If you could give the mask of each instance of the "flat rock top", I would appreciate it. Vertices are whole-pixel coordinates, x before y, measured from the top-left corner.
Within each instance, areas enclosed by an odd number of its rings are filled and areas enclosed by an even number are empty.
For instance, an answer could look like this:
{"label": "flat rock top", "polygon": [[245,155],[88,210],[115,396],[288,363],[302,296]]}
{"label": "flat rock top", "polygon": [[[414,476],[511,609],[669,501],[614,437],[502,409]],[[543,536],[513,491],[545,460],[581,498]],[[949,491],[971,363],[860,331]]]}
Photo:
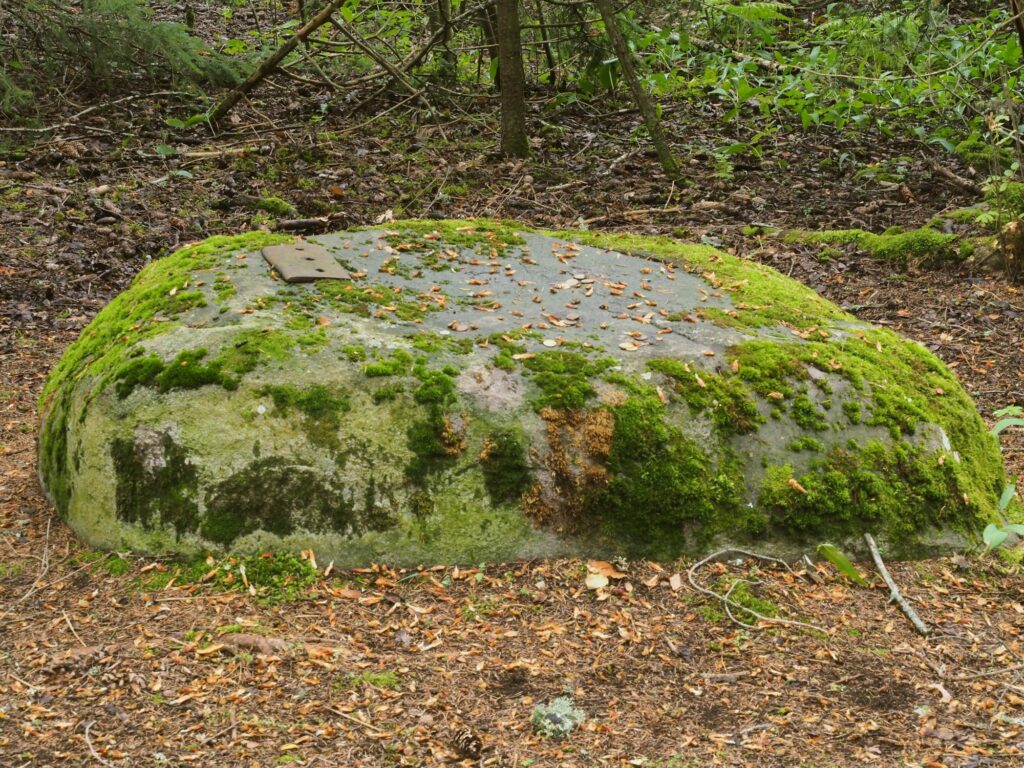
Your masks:
{"label": "flat rock top", "polygon": [[[601,349],[611,354],[661,357],[694,356],[708,350],[717,351],[745,336],[701,319],[700,310],[712,307],[727,310],[732,306],[730,298],[701,278],[667,262],[576,243],[544,234],[518,233],[514,244],[479,237],[473,244],[450,244],[440,236],[383,229],[321,236],[308,240],[326,249],[351,276],[353,281],[320,280],[310,283],[280,282],[264,258],[224,258],[242,304],[269,291],[289,306],[298,306],[332,320],[340,312],[358,311],[387,321],[379,330],[405,334],[414,327],[458,339],[517,333],[520,344],[538,350],[570,344]],[[192,326],[198,321],[226,322],[234,313],[215,319],[216,307],[192,311],[179,319]],[[361,294],[370,301],[358,310]],[[332,300],[342,295],[346,304]]]}

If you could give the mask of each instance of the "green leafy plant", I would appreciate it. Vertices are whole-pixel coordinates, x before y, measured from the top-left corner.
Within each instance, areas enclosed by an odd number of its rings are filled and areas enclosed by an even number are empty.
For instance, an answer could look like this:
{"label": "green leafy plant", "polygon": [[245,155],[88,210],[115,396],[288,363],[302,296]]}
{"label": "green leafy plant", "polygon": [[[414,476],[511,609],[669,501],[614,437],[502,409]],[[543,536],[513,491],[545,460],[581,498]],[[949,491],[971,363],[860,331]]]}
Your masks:
{"label": "green leafy plant", "polygon": [[992,434],[998,437],[1003,431],[1010,427],[1024,427],[1024,408],[1017,406],[1009,406],[999,410],[994,413],[998,420],[991,430]]}
{"label": "green leafy plant", "polygon": [[531,722],[536,732],[541,735],[558,739],[564,739],[577,727],[585,721],[586,717],[584,712],[576,708],[570,697],[564,696],[555,699],[547,704],[541,703],[537,704],[532,711]]}
{"label": "green leafy plant", "polygon": [[844,553],[832,544],[825,543],[818,546],[817,551],[818,555],[832,563],[841,575],[859,585],[866,587],[868,583]]}
{"label": "green leafy plant", "polygon": [[[1003,522],[1002,526],[991,523],[983,530],[982,537],[986,553],[1005,544],[1011,533],[1024,538],[1024,525],[1016,523],[1008,522],[1007,517],[1011,506],[1018,497],[1015,480],[1011,478],[1010,482],[1005,485],[1001,494],[998,504],[998,512]],[[990,431],[998,438],[1002,432],[1011,427],[1024,427],[1024,408],[1014,405],[997,410],[994,415],[999,419]]]}
{"label": "green leafy plant", "polygon": [[71,13],[65,0],[9,0],[5,8],[11,19],[10,33],[0,37],[0,111],[9,112],[29,104],[57,80],[75,83],[94,91],[111,91],[120,84],[143,77],[154,82],[187,82],[218,85],[237,81],[238,69],[229,59],[209,49],[203,41],[191,35],[185,25],[159,20],[143,0],[90,0]]}

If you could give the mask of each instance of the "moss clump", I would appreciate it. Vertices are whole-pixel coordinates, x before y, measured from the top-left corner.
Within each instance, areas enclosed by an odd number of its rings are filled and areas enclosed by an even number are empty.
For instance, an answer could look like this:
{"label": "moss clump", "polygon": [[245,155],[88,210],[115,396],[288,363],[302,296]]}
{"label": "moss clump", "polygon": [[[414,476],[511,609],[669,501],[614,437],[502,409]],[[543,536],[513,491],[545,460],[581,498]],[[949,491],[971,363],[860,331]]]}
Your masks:
{"label": "moss clump", "polygon": [[133,580],[134,588],[151,591],[162,590],[173,584],[184,586],[202,585],[213,590],[247,592],[252,587],[258,601],[268,603],[290,602],[303,598],[318,576],[309,562],[287,553],[268,553],[244,557],[230,557],[217,561],[212,558],[201,557],[172,563],[162,570],[152,570]]}
{"label": "moss clump", "polygon": [[400,383],[390,383],[380,387],[371,394],[372,401],[376,404],[395,400],[401,393],[405,391],[405,386]]}
{"label": "moss clump", "polygon": [[364,346],[358,345],[345,345],[342,349],[345,358],[351,362],[359,362],[367,359],[367,352]]}
{"label": "moss clump", "polygon": [[802,392],[795,397],[791,405],[791,415],[795,423],[805,430],[824,431],[830,428],[827,415],[820,410],[806,393]]}
{"label": "moss clump", "polygon": [[815,452],[824,452],[825,448],[824,444],[816,438],[808,436],[804,436],[793,440],[787,444],[787,449],[794,452],[802,452],[806,451]]}
{"label": "moss clump", "polygon": [[862,419],[862,407],[860,402],[855,400],[848,400],[843,402],[842,407],[843,411],[847,418],[850,424],[856,425],[861,423]]}
{"label": "moss clump", "polygon": [[420,351],[431,354],[439,354],[445,352],[450,352],[461,355],[468,354],[472,351],[475,342],[470,338],[457,338],[445,337],[438,333],[426,332],[420,332],[407,338],[412,347]]}
{"label": "moss clump", "polygon": [[233,391],[239,387],[241,376],[254,370],[259,364],[275,359],[280,360],[288,357],[288,350],[297,342],[293,336],[281,331],[255,329],[240,333],[207,363],[208,351],[202,348],[180,352],[175,359],[166,364],[156,356],[136,358],[124,363],[115,376],[115,391],[123,400],[138,386],[154,386],[162,393],[174,390],[193,389],[208,385],[218,385]]}
{"label": "moss clump", "polygon": [[[739,605],[740,609],[733,608],[733,611],[741,621],[757,621],[757,615],[772,617],[778,615],[778,607],[772,602],[755,594],[750,581],[742,579],[723,576],[718,579],[717,590],[723,595],[728,594],[730,600]],[[749,612],[742,610],[749,608]]]}
{"label": "moss clump", "polygon": [[524,366],[533,373],[532,380],[539,390],[539,394],[533,401],[534,407],[539,411],[545,408],[566,409],[572,410],[582,408],[595,393],[590,381],[615,364],[614,359],[606,358],[593,360],[575,352],[558,350],[541,352],[534,357],[524,361]]}
{"label": "moss clump", "polygon": [[677,392],[694,412],[707,412],[715,426],[724,434],[746,434],[754,431],[765,421],[747,387],[734,375],[719,375],[697,370],[682,362],[668,359],[656,359],[648,362],[649,368],[669,376],[675,383]]}
{"label": "moss clump", "polygon": [[150,386],[164,370],[164,362],[157,356],[146,356],[129,361],[120,370],[116,378],[115,391],[122,400],[126,397],[138,386]]}
{"label": "moss clump", "polygon": [[731,365],[736,367],[739,378],[758,394],[773,404],[779,404],[786,398],[792,397],[795,383],[801,384],[809,380],[807,369],[801,359],[805,351],[803,345],[761,341],[751,341],[739,344],[729,349],[727,355]]}
{"label": "moss clump", "polygon": [[217,353],[215,361],[223,371],[241,376],[253,371],[259,366],[275,361],[287,360],[296,342],[295,337],[285,331],[272,329],[248,329],[239,333]]}
{"label": "moss clump", "polygon": [[849,230],[813,231],[796,230],[786,234],[785,241],[792,243],[823,244],[853,244],[880,259],[904,263],[911,260],[924,261],[940,261],[959,258],[953,247],[957,235],[941,233],[928,227],[905,232],[899,231],[876,234],[857,229]]}
{"label": "moss clump", "polygon": [[233,297],[237,294],[237,287],[226,273],[219,274],[213,284],[214,294],[218,301],[223,303]]}
{"label": "moss clump", "polygon": [[167,434],[152,434],[143,444],[142,439],[115,439],[111,444],[111,456],[116,477],[115,494],[116,514],[122,520],[145,527],[172,526],[177,535],[195,530],[198,514],[199,476],[184,450]]}
{"label": "moss clump", "polygon": [[1013,152],[1007,148],[984,143],[979,136],[974,135],[956,145],[953,152],[966,164],[980,173],[988,175],[997,174],[1009,168],[1013,161]]}
{"label": "moss clump", "polygon": [[736,533],[754,534],[763,528],[753,511],[747,512],[742,503],[743,480],[738,466],[727,460],[716,462],[712,453],[681,434],[679,430],[664,420],[664,406],[653,388],[638,386],[625,402],[612,408],[614,425],[607,462],[608,480],[606,486],[593,499],[588,509],[600,519],[602,527],[616,542],[622,542],[630,551],[656,558],[668,558],[723,529]]}
{"label": "moss clump", "polygon": [[509,427],[491,433],[485,438],[480,454],[481,466],[486,487],[494,503],[501,504],[520,499],[531,484],[531,473],[526,451],[526,436],[520,427]]}
{"label": "moss clump", "polygon": [[277,217],[284,217],[294,215],[296,211],[294,206],[281,198],[272,196],[264,196],[254,203],[254,207],[258,210],[261,210]]}
{"label": "moss clump", "polygon": [[807,541],[856,535],[867,528],[880,532],[908,554],[915,538],[933,527],[960,528],[969,509],[959,490],[958,472],[952,460],[940,463],[925,448],[902,441],[888,446],[878,441],[870,441],[861,448],[851,442],[847,447],[835,447],[823,458],[812,460],[809,470],[797,477],[791,465],[769,467],[762,484],[757,504],[768,513],[772,527],[780,527],[795,539]]}
{"label": "moss clump", "polygon": [[202,364],[203,359],[207,357],[207,350],[202,348],[180,352],[178,356],[163,369],[154,382],[160,392],[183,389],[193,389],[212,384],[220,385],[229,390],[238,389],[239,380],[225,373],[219,361],[212,361],[208,364]]}
{"label": "moss clump", "polygon": [[413,374],[422,382],[413,393],[414,400],[427,407],[427,416],[411,424],[407,431],[407,445],[414,456],[405,470],[407,475],[416,484],[423,485],[429,475],[446,467],[465,447],[465,416],[450,412],[457,400],[455,377],[459,371],[447,365],[443,370],[428,370],[422,360],[416,364]]}
{"label": "moss clump", "polygon": [[[326,484],[313,470],[297,466],[293,462],[277,457],[255,460],[247,467],[212,487],[207,496],[207,509],[199,529],[200,534],[210,541],[229,547],[238,537],[261,529],[279,536],[286,536],[299,527],[311,531],[325,530],[344,531],[355,522],[353,511],[342,489]],[[276,503],[268,504],[267,499],[274,499]]]}
{"label": "moss clump", "polygon": [[460,425],[461,417],[456,418],[448,414],[435,403],[431,408],[428,416],[411,424],[407,430],[407,446],[414,456],[406,468],[406,475],[412,482],[423,486],[430,475],[448,467],[466,446]]}
{"label": "moss clump", "polygon": [[414,362],[412,355],[404,350],[399,349],[392,352],[389,358],[374,361],[363,366],[363,373],[370,378],[407,375]]}
{"label": "moss clump", "polygon": [[347,397],[335,393],[323,385],[315,385],[307,389],[301,390],[289,386],[277,385],[264,388],[263,393],[271,397],[277,413],[283,416],[295,409],[305,415],[304,428],[311,442],[324,447],[336,447],[338,443],[338,434],[341,424],[341,415],[349,411],[352,406]]}
{"label": "moss clump", "polygon": [[441,370],[425,370],[422,366],[418,366],[414,373],[420,379],[421,383],[413,393],[415,401],[422,404],[429,404],[442,407],[452,404],[456,398],[455,378],[458,374],[458,370],[451,366],[447,366]]}

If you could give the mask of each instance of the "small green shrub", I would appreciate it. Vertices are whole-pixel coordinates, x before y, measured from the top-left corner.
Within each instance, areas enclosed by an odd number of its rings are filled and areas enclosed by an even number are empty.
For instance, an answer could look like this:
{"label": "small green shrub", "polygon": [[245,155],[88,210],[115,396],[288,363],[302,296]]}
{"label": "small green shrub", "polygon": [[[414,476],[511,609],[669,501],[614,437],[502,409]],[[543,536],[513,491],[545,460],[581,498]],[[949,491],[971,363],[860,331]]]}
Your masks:
{"label": "small green shrub", "polygon": [[585,713],[575,707],[571,698],[563,696],[555,699],[548,704],[540,703],[534,707],[531,717],[531,722],[536,732],[541,735],[558,739],[564,739],[577,727],[584,722],[586,718]]}

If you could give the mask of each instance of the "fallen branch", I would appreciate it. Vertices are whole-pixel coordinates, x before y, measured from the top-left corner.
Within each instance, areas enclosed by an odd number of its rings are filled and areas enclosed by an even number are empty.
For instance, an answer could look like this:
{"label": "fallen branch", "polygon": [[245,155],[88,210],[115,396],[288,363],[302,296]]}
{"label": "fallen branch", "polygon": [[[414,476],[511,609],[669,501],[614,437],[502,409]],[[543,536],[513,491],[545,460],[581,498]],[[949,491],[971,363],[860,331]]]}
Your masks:
{"label": "fallen branch", "polygon": [[984,193],[981,186],[974,182],[960,176],[934,159],[930,164],[931,169],[945,178],[954,186],[962,190],[978,196]]}
{"label": "fallen branch", "polygon": [[602,222],[618,218],[624,218],[628,219],[639,216],[644,216],[654,214],[677,213],[681,211],[681,207],[676,206],[668,208],[651,208],[627,210],[584,219],[581,223],[588,226],[595,223]]}
{"label": "fallen branch", "polygon": [[882,559],[876,543],[871,534],[865,533],[864,538],[870,550],[877,569],[890,590],[890,600],[896,602],[907,617],[912,623],[919,634],[926,636],[930,634],[930,630],[902,595],[888,571]]}
{"label": "fallen branch", "polygon": [[332,0],[323,9],[267,58],[240,84],[226,95],[208,114],[208,121],[215,126],[222,121],[233,108],[257,85],[268,75],[302,42],[314,31],[328,21],[345,0]]}
{"label": "fallen branch", "polygon": [[101,757],[95,749],[91,741],[89,732],[92,726],[95,725],[95,721],[90,721],[85,727],[84,734],[85,740],[91,754],[99,763],[105,766],[111,766],[111,763]]}
{"label": "fallen branch", "polygon": [[737,554],[756,559],[777,564],[789,570],[789,566],[783,560],[768,556],[739,549],[729,548],[714,553],[699,561],[690,567],[687,573],[687,577],[690,584],[697,592],[718,600],[723,603],[730,618],[737,624],[746,628],[753,628],[755,625],[739,621],[732,613],[732,608],[755,617],[758,621],[788,626],[795,626],[827,634],[824,629],[816,625],[796,620],[767,616],[737,602],[730,597],[732,589],[724,595],[702,586],[697,583],[695,577],[697,571],[710,561],[727,554]]}
{"label": "fallen branch", "polygon": [[94,105],[78,112],[62,122],[43,127],[0,127],[0,132],[25,133],[46,133],[73,126],[81,118],[91,113],[123,103],[144,99],[171,96],[192,97],[190,93],[179,91],[158,91],[150,93],[132,95]]}

